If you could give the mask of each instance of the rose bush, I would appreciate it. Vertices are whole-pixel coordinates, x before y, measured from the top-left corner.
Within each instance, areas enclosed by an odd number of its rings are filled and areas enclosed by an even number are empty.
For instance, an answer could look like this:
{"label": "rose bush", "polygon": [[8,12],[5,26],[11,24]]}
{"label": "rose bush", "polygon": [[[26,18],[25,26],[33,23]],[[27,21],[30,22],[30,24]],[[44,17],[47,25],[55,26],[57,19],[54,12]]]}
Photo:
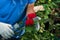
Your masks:
{"label": "rose bush", "polygon": [[[59,3],[60,5],[60,0],[37,0],[35,4],[35,6],[39,7],[37,6],[41,5],[45,8],[44,9],[43,11],[40,10],[36,11],[37,16],[41,17],[41,20],[37,22],[41,23],[40,24],[40,28],[39,31],[36,31],[35,25],[36,21],[35,20],[34,25],[30,26],[32,25],[30,25],[26,27],[26,31],[24,35],[22,36],[21,40],[60,40],[58,36],[60,35],[60,30],[59,32],[60,28],[60,22],[59,24],[60,20],[59,22],[60,18],[60,14],[58,13],[60,13],[59,9],[60,11],[59,7],[60,9]],[[31,21],[32,24],[33,22],[34,21],[30,20],[25,21],[28,23],[26,24],[29,24],[28,21]],[[56,21],[57,21],[57,22],[56,23]]]}

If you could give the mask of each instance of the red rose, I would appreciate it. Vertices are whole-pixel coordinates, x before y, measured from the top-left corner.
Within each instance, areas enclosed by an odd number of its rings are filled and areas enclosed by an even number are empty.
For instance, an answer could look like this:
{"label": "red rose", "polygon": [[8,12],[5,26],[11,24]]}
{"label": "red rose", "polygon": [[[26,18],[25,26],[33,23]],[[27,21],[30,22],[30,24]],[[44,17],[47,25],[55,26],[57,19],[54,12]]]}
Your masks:
{"label": "red rose", "polygon": [[30,15],[29,13],[27,17],[30,19],[32,19],[36,17],[36,14],[34,13],[30,13]]}
{"label": "red rose", "polygon": [[35,22],[31,19],[27,19],[29,20],[26,20],[26,26],[31,25],[35,24],[33,23]]}
{"label": "red rose", "polygon": [[29,20],[26,20],[26,26],[30,25],[29,22]]}
{"label": "red rose", "polygon": [[33,25],[34,23],[33,19],[30,19],[29,21],[30,25]]}
{"label": "red rose", "polygon": [[36,14],[35,13],[31,13],[29,14],[28,14],[26,22],[26,26],[31,25],[35,24],[34,23],[33,17],[34,19],[36,16]]}

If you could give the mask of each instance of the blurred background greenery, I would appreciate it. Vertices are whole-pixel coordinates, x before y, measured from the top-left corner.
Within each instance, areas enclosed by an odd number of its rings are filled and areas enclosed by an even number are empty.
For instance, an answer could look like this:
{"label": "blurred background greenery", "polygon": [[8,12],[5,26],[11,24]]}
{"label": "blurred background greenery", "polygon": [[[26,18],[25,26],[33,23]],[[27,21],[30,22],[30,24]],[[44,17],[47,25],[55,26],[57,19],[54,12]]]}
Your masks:
{"label": "blurred background greenery", "polygon": [[22,36],[21,40],[60,40],[60,0],[37,0],[35,4],[35,6],[43,5],[41,6],[43,6],[45,10],[44,11],[38,10],[40,11],[36,12],[37,16],[41,17],[41,20],[39,21],[40,25],[41,26],[39,31],[33,30],[34,28],[34,26],[29,27],[31,26],[27,27],[26,26],[26,31],[24,35]]}

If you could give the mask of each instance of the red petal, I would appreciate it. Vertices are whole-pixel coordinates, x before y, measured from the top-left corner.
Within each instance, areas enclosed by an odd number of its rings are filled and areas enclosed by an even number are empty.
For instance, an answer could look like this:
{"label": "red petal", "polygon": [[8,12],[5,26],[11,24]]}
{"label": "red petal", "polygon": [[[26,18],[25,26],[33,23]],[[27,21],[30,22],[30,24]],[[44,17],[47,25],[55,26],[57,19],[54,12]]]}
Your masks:
{"label": "red petal", "polygon": [[36,14],[34,13],[30,13],[29,15],[28,13],[28,18],[32,19],[36,17]]}
{"label": "red petal", "polygon": [[26,20],[26,26],[30,25],[29,24],[29,20]]}
{"label": "red petal", "polygon": [[34,23],[34,22],[31,18],[29,21],[30,26],[31,25],[35,24]]}

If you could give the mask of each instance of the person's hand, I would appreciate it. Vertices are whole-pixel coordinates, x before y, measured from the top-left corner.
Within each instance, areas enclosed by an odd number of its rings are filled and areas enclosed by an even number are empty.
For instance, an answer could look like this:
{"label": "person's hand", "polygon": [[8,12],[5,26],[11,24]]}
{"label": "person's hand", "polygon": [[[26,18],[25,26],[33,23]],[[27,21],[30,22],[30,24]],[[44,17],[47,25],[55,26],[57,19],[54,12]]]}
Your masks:
{"label": "person's hand", "polygon": [[35,12],[42,11],[46,10],[44,9],[43,5],[38,5],[40,6],[35,6],[34,9]]}
{"label": "person's hand", "polygon": [[11,28],[13,27],[9,24],[8,24],[0,22],[0,35],[5,39],[11,38],[14,34],[13,30]]}
{"label": "person's hand", "polygon": [[34,20],[32,19],[36,17],[36,14],[34,13],[30,13],[27,15],[26,26],[31,25],[35,24],[34,23]]}

